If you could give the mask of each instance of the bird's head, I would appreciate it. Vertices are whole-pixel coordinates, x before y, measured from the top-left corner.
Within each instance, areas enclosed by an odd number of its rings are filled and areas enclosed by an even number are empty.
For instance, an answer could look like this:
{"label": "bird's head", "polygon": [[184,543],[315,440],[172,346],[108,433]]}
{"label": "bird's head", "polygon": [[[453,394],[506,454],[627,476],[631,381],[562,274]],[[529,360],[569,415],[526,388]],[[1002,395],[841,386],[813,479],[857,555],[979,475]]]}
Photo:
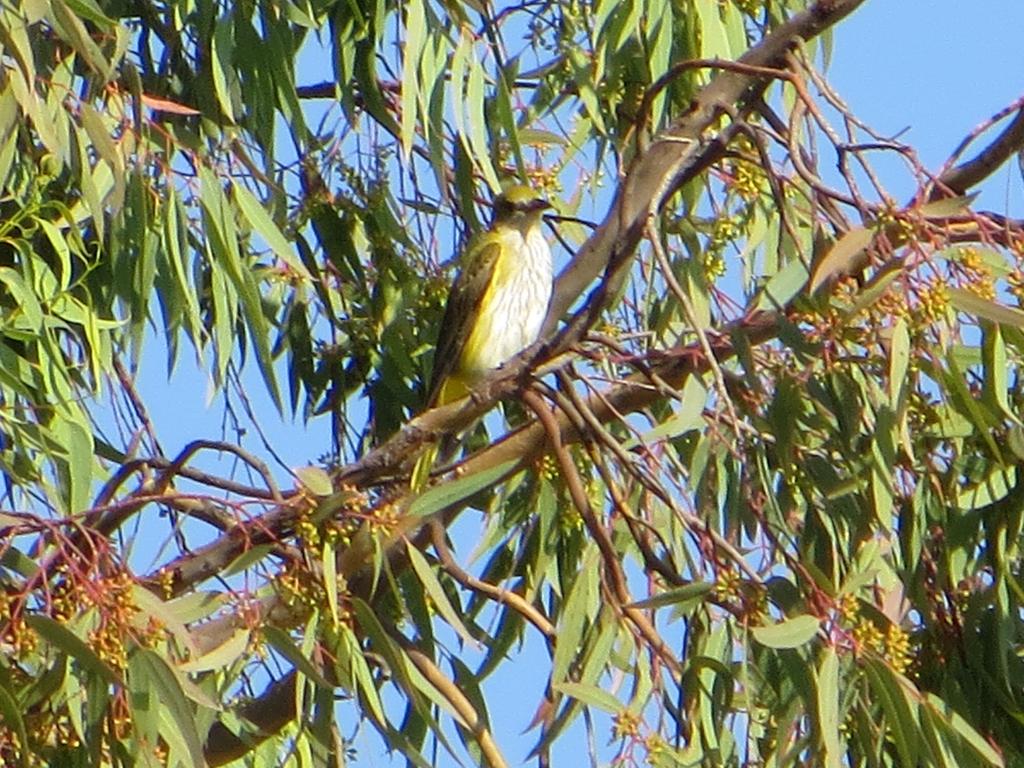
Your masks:
{"label": "bird's head", "polygon": [[493,222],[497,224],[501,223],[514,224],[518,222],[525,223],[539,222],[542,212],[551,207],[550,203],[540,195],[538,191],[527,185],[518,184],[507,187],[496,197],[493,203]]}

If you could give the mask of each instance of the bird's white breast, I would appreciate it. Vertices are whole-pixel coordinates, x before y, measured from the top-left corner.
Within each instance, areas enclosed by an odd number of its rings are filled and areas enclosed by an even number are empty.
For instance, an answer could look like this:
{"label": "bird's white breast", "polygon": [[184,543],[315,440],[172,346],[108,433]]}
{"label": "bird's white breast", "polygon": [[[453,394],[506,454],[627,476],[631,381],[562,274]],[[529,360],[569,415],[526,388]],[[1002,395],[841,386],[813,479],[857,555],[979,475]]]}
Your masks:
{"label": "bird's white breast", "polygon": [[483,304],[474,335],[480,344],[474,366],[481,375],[497,367],[536,341],[545,318],[552,290],[552,257],[550,248],[539,227],[531,227],[524,232],[517,228],[510,228],[503,246],[519,254],[518,258],[503,259],[492,280],[489,294]]}

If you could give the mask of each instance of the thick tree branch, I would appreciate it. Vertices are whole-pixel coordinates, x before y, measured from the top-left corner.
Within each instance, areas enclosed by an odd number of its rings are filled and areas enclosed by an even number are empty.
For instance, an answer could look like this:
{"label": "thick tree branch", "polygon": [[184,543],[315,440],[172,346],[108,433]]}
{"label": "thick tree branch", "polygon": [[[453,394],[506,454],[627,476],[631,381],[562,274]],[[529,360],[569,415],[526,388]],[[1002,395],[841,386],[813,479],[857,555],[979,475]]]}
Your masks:
{"label": "thick tree branch", "polygon": [[962,195],[988,177],[993,173],[1014,154],[1024,148],[1024,99],[1019,99],[971,133],[952,154],[951,160],[957,158],[975,138],[1005,116],[1016,110],[1016,115],[1001,133],[972,159],[943,172],[931,192],[930,199],[944,196],[947,190],[955,195]]}
{"label": "thick tree branch", "polygon": [[291,673],[270,685],[263,695],[246,703],[239,708],[237,715],[252,724],[256,729],[250,738],[239,737],[220,722],[215,722],[208,733],[204,751],[206,761],[209,766],[223,765],[241,757],[267,738],[285,727],[295,716],[295,707],[297,675]]}

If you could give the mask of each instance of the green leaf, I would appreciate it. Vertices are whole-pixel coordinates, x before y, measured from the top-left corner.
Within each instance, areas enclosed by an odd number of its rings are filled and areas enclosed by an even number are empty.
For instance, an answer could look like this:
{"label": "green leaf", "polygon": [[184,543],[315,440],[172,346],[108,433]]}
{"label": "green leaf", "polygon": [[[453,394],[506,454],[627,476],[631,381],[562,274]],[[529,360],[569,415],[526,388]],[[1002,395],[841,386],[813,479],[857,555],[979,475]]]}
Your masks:
{"label": "green leaf", "polygon": [[75,513],[89,509],[92,490],[92,474],[93,440],[91,431],[80,423],[66,419],[62,419],[55,424],[54,433],[61,442],[65,450],[68,469],[67,484],[68,512]]}
{"label": "green leaf", "polygon": [[595,707],[609,714],[618,714],[627,708],[610,693],[596,686],[581,683],[569,682],[553,683],[553,689],[558,692],[571,697],[586,705]]}
{"label": "green leaf", "polygon": [[225,567],[222,573],[223,576],[228,576],[243,572],[264,560],[274,549],[274,545],[268,544],[260,544],[246,550]]}
{"label": "green leaf", "polygon": [[595,576],[600,568],[597,549],[591,546],[580,563],[580,568],[564,601],[558,626],[558,639],[555,646],[551,667],[551,682],[561,682],[568,677],[573,663],[578,659],[588,619],[596,611],[598,602],[598,590]]}
{"label": "green leaf", "polygon": [[245,653],[249,646],[250,630],[245,627],[238,627],[225,641],[202,655],[178,665],[178,670],[190,674],[209,671],[226,669],[238,661]]}
{"label": "green leaf", "polygon": [[518,460],[509,460],[488,469],[458,478],[452,481],[441,483],[427,490],[410,504],[408,514],[413,517],[425,517],[462,501],[506,478],[518,464]]}
{"label": "green leaf", "polygon": [[[276,407],[281,411],[282,405],[273,368],[273,358],[269,345],[270,327],[264,312],[263,300],[256,277],[249,264],[244,264],[239,249],[238,233],[231,208],[228,204],[219,179],[205,168],[200,170],[202,185],[201,202],[204,214],[204,223],[209,234],[208,242],[213,258],[214,299],[217,328],[218,355],[221,371],[225,371],[236,339],[233,307],[227,304],[227,296],[236,294],[248,325],[249,337],[256,353],[257,364]],[[216,285],[219,272],[221,267],[237,291],[230,295],[225,284]]]}
{"label": "green leaf", "polygon": [[468,28],[464,27],[460,29],[459,40],[451,56],[450,69],[450,75],[452,106],[452,119],[454,123],[456,134],[463,149],[469,154],[469,147],[465,123],[466,116],[465,99],[465,91],[466,69],[473,59],[474,51],[471,32]]}
{"label": "green leaf", "polygon": [[402,53],[402,78],[400,102],[400,132],[402,155],[408,162],[416,134],[420,84],[417,74],[427,36],[427,25],[423,0],[411,0],[404,4],[406,17],[405,22],[406,33]]}
{"label": "green leaf", "polygon": [[321,498],[330,496],[333,492],[333,484],[329,475],[323,468],[316,466],[309,466],[300,468],[294,470],[294,473],[304,488],[314,495]]}
{"label": "green leaf", "polygon": [[[423,71],[420,75],[423,83],[434,83],[428,95],[425,110],[424,129],[426,133],[430,162],[438,188],[443,188],[447,182],[448,174],[448,167],[446,155],[445,117],[450,107],[446,97],[449,85],[443,73],[447,73],[449,56],[447,48],[439,43],[435,61],[430,62],[433,68],[433,76],[428,79]],[[421,70],[425,70],[427,65],[426,57],[421,65]]]}
{"label": "green leaf", "polygon": [[83,102],[80,113],[82,124],[86,131],[94,149],[112,168],[119,168],[123,170],[123,164],[122,157],[111,135],[110,131],[97,110],[91,105]]}
{"label": "green leaf", "polygon": [[40,219],[38,223],[50,244],[57,258],[57,263],[52,266],[58,280],[56,290],[62,293],[68,289],[72,277],[71,254],[69,243],[59,227],[46,219]]}
{"label": "green leaf", "polygon": [[1019,329],[1024,329],[1024,311],[1006,306],[994,301],[983,298],[974,293],[961,288],[951,287],[948,290],[953,307],[962,312],[976,316],[981,319],[1010,326]]}
{"label": "green leaf", "polygon": [[94,41],[82,21],[68,7],[64,0],[50,0],[51,9],[61,35],[75,50],[95,73],[101,76],[105,81],[109,76],[112,66],[105,58],[102,51]]}
{"label": "green leaf", "polygon": [[0,24],[0,32],[6,52],[10,54],[18,66],[18,73],[23,76],[23,83],[35,83],[38,77],[33,50],[32,38],[28,35],[31,25],[43,18],[49,10],[49,2],[34,12],[30,11],[30,2],[23,2],[22,8],[26,15],[25,23],[11,23],[7,18],[4,24]]}
{"label": "green leaf", "polygon": [[442,730],[431,715],[427,699],[458,722],[465,724],[459,714],[453,710],[451,703],[411,664],[402,648],[391,638],[370,606],[364,601],[355,597],[352,602],[360,628],[365,635],[372,641],[373,647],[384,659],[394,680],[401,686],[419,716],[428,722],[439,742],[454,755],[451,746]]}
{"label": "green leaf", "polygon": [[71,631],[48,616],[33,614],[25,618],[26,624],[38,633],[44,640],[73,658],[86,670],[102,678],[109,683],[116,683],[120,682],[118,677],[111,668],[107,666],[85,642]]}
{"label": "green leaf", "polygon": [[677,409],[672,411],[667,418],[651,430],[638,437],[634,436],[625,440],[622,444],[623,450],[631,450],[640,445],[649,445],[665,439],[673,439],[703,426],[705,422],[703,415],[707,397],[707,390],[698,376],[689,376],[685,382],[680,404]]}
{"label": "green leaf", "polygon": [[215,30],[210,42],[210,52],[209,63],[216,99],[225,118],[231,122],[235,122],[236,118],[234,110],[230,82],[234,79],[232,58],[233,42],[231,24],[228,17],[216,21]]}
{"label": "green leaf", "polygon": [[377,725],[383,727],[387,722],[377,688],[370,670],[358,641],[349,625],[344,623],[339,626],[339,642],[337,648],[337,664],[345,669],[350,675],[354,681],[355,689],[361,696],[362,700],[367,706],[370,714]]}
{"label": "green leaf", "polygon": [[934,712],[927,708],[922,708],[920,712],[920,720],[922,736],[922,741],[929,749],[925,761],[929,768],[961,768],[961,761],[956,758],[950,749],[950,745],[944,737],[941,720]]}
{"label": "green leaf", "polygon": [[152,691],[163,715],[169,718],[171,728],[161,730],[161,736],[183,756],[187,756],[196,768],[204,767],[206,763],[203,752],[203,744],[196,729],[196,715],[193,707],[189,705],[177,675],[164,658],[153,651],[145,648],[138,648],[132,655],[129,665],[129,688],[134,691]]}
{"label": "green leaf", "polygon": [[903,317],[898,317],[892,328],[889,355],[889,392],[890,406],[894,411],[898,409],[900,401],[907,388],[908,383],[906,378],[910,360],[910,339],[906,322]]}
{"label": "green leaf", "polygon": [[917,214],[927,218],[946,218],[961,215],[967,212],[979,193],[974,193],[964,196],[950,197],[932,201],[917,207]]}
{"label": "green leaf", "polygon": [[916,765],[921,747],[921,731],[917,716],[917,702],[912,699],[912,685],[894,672],[883,662],[875,660],[867,660],[864,667],[872,689],[880,702],[886,719],[886,729],[896,746],[903,766]]}
{"label": "green leaf", "polygon": [[191,592],[164,603],[164,607],[173,618],[173,621],[183,624],[190,624],[212,615],[223,605],[226,599],[223,593],[219,592]]}
{"label": "green leaf", "polygon": [[1011,405],[1007,395],[1009,388],[1008,376],[1011,366],[1000,325],[984,327],[983,334],[984,394],[984,398],[993,409],[998,409],[1009,418],[1019,422],[1014,409]]}
{"label": "green leaf", "polygon": [[744,15],[736,3],[719,4],[720,12],[723,18],[723,24],[730,50],[734,52],[731,57],[737,57],[740,51],[744,51],[749,44],[745,25]]}
{"label": "green leaf", "polygon": [[517,130],[519,141],[522,145],[533,146],[558,146],[567,147],[571,142],[562,135],[541,129],[524,127]]}
{"label": "green leaf", "polygon": [[500,184],[493,166],[489,150],[490,143],[486,129],[487,123],[485,112],[485,90],[484,69],[481,62],[472,62],[469,68],[466,91],[467,108],[469,125],[469,145],[468,150],[474,159],[474,163],[487,181],[492,190],[500,190]]}
{"label": "green leaf", "polygon": [[232,191],[235,202],[243,216],[249,224],[267,243],[276,256],[286,264],[295,276],[305,281],[312,281],[312,275],[297,256],[294,248],[288,241],[266,210],[263,204],[242,184],[233,184]]}
{"label": "green leaf", "polygon": [[652,609],[667,606],[672,606],[694,602],[702,602],[704,598],[714,590],[715,584],[707,582],[695,582],[682,586],[667,590],[649,598],[633,603],[630,607],[645,609]]}
{"label": "green leaf", "polygon": [[729,44],[727,33],[720,14],[720,6],[717,0],[695,0],[694,7],[699,25],[700,55],[704,58],[720,58],[730,60],[739,54],[733,52]]}
{"label": "green leaf", "polygon": [[34,82],[30,86],[20,69],[12,69],[9,82],[9,86],[23,112],[28,116],[40,140],[47,149],[57,157],[61,156],[66,147],[58,136],[54,123],[43,111],[41,101],[34,89]]}
{"label": "green leaf", "polygon": [[949,703],[933,693],[926,693],[924,697],[924,703],[936,716],[935,720],[956,736],[963,739],[972,750],[982,759],[991,765],[1001,767],[1006,765],[1003,755],[959,714]]}
{"label": "green leaf", "polygon": [[834,647],[827,646],[817,674],[817,702],[818,716],[817,721],[825,754],[825,768],[840,768],[843,764],[839,732],[841,721],[839,710],[839,665],[838,656]]}
{"label": "green leaf", "polygon": [[117,23],[108,16],[106,16],[94,0],[67,0],[67,6],[78,15],[95,23],[102,26],[113,26]]}
{"label": "green leaf", "polygon": [[17,308],[12,311],[5,311],[4,315],[0,317],[0,330],[9,324],[13,328],[37,332],[42,328],[43,320],[43,311],[34,291],[25,283],[21,274],[8,267],[0,267],[0,283],[11,295]]}
{"label": "green leaf", "polygon": [[294,665],[297,670],[321,687],[328,689],[333,689],[332,684],[325,679],[323,675],[317,668],[302,652],[294,642],[289,634],[276,626],[265,624],[260,630],[263,636],[272,647]]}
{"label": "green leaf", "polygon": [[795,648],[805,644],[815,637],[820,627],[820,619],[810,615],[800,615],[775,624],[751,628],[751,632],[755,639],[763,645],[777,649]]}
{"label": "green leaf", "polygon": [[12,547],[10,548],[4,548],[4,551],[0,552],[0,566],[10,570],[27,579],[35,577],[39,572],[39,567],[37,563],[19,550]]}
{"label": "green leaf", "polygon": [[788,263],[770,278],[763,290],[756,306],[757,309],[766,310],[775,310],[786,306],[794,296],[800,292],[807,283],[808,273],[806,267],[799,260],[793,260]]}
{"label": "green leaf", "polygon": [[171,633],[182,649],[186,649],[192,653],[197,652],[197,647],[192,634],[185,625],[186,623],[169,603],[162,600],[151,591],[139,584],[134,584],[132,590],[132,598],[138,609],[138,615],[135,620],[136,626],[143,628],[153,620],[162,625]]}
{"label": "green leaf", "polygon": [[865,253],[874,239],[874,231],[866,228],[854,228],[843,234],[840,238],[815,267],[810,281],[808,291],[813,294],[825,283],[829,281],[834,277],[849,274],[857,270],[862,262]]}
{"label": "green leaf", "polygon": [[[484,729],[491,730],[490,716],[488,710],[486,697],[480,686],[480,677],[457,657],[453,657],[450,661],[454,671],[454,682],[475,710]],[[464,729],[460,729],[459,733],[466,748],[470,751],[475,763],[482,765],[486,762],[480,752],[475,734]]]}
{"label": "green leaf", "polygon": [[323,580],[329,608],[332,621],[336,624],[339,622],[339,590],[337,570],[337,554],[333,544],[329,537],[323,540],[321,561],[323,572]]}
{"label": "green leaf", "polygon": [[[8,728],[16,734],[19,744],[25,746],[29,744],[24,722],[21,715],[21,706],[5,685],[0,685],[0,721],[4,722]],[[11,754],[17,761],[17,765],[23,768],[28,768],[29,749],[23,748]]]}
{"label": "green leaf", "polygon": [[480,644],[468,631],[457,612],[450,602],[446,593],[423,554],[419,550],[412,542],[406,540],[406,551],[413,569],[422,585],[433,602],[434,606],[445,620],[470,647],[479,648]]}

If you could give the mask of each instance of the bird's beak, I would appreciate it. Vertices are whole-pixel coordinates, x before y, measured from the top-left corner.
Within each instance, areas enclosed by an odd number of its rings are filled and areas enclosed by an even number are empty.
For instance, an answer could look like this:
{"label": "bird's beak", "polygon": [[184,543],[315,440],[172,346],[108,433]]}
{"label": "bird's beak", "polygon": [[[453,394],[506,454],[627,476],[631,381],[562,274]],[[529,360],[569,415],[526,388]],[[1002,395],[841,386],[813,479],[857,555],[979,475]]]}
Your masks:
{"label": "bird's beak", "polygon": [[547,199],[540,198],[531,201],[525,206],[525,210],[532,212],[546,210],[552,208],[552,205]]}

